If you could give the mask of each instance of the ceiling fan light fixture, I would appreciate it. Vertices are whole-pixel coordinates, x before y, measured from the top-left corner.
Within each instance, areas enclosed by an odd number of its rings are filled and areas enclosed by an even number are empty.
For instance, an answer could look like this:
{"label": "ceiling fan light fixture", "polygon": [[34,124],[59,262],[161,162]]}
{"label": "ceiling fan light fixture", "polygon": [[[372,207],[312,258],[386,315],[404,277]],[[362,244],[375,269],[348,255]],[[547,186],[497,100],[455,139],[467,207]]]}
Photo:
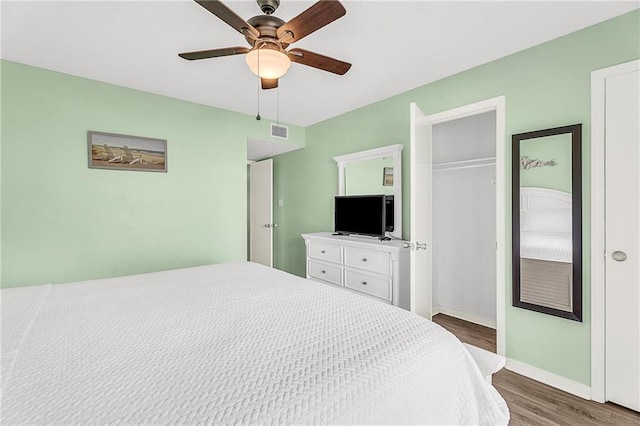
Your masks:
{"label": "ceiling fan light fixture", "polygon": [[281,51],[269,48],[254,48],[246,54],[246,61],[251,71],[255,74],[262,78],[269,79],[277,79],[286,74],[291,64],[291,61],[287,55]]}

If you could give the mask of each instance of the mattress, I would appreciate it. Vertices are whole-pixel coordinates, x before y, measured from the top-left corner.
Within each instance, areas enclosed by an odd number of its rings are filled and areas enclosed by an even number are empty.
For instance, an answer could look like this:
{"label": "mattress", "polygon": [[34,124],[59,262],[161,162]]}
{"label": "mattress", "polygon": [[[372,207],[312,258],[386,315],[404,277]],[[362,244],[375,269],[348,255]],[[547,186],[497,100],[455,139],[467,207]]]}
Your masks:
{"label": "mattress", "polygon": [[560,262],[572,263],[572,241],[571,234],[564,233],[521,232],[520,239],[520,257],[524,258]]}
{"label": "mattress", "polygon": [[507,424],[509,416],[506,404],[492,386],[486,383],[469,353],[453,335],[432,322],[398,308],[367,298],[246,261],[68,284],[2,290],[2,424],[229,424],[234,423],[321,424]]}

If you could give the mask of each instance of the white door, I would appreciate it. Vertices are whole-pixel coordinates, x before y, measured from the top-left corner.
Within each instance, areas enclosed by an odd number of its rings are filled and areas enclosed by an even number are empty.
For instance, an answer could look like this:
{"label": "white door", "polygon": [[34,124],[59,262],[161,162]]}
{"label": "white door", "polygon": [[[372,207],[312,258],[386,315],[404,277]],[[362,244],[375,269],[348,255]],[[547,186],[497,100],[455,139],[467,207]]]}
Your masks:
{"label": "white door", "polygon": [[640,219],[640,72],[636,71],[610,77],[605,80],[605,196],[606,201],[605,218],[605,313],[606,317],[605,334],[605,363],[606,399],[640,412]]}
{"label": "white door", "polygon": [[273,266],[272,244],[273,238],[273,159],[268,159],[250,164],[249,169],[249,189],[250,243],[250,261],[259,263],[271,267]]}
{"label": "white door", "polygon": [[410,311],[431,320],[432,309],[431,280],[431,228],[432,224],[431,211],[431,175],[432,171],[431,152],[431,126],[426,123],[425,115],[416,104],[412,102],[410,109],[411,187],[411,241],[413,245],[411,252],[410,285]]}

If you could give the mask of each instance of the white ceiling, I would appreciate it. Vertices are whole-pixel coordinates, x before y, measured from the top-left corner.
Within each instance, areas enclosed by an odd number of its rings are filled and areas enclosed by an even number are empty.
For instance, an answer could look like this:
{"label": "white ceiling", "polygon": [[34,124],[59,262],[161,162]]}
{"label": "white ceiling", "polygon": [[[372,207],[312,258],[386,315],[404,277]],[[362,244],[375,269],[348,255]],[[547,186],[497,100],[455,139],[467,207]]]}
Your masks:
{"label": "white ceiling", "polygon": [[[294,63],[287,75],[279,81],[279,121],[306,126],[572,32],[639,7],[638,1],[586,1],[552,2],[530,1],[470,2],[450,1],[344,1],[347,15],[293,45],[353,63],[352,69],[344,76],[338,76]],[[234,46],[245,46],[246,42],[240,34],[191,0],[173,1],[94,1],[2,2],[2,58],[9,60],[203,104],[254,115],[257,111],[257,79],[248,69],[242,55],[189,62],[177,57],[179,52]],[[283,0],[275,15],[287,21],[311,5],[311,1]],[[267,119],[276,119],[276,90],[260,92],[260,114]],[[254,1],[227,1],[229,6],[245,19],[261,13]]]}

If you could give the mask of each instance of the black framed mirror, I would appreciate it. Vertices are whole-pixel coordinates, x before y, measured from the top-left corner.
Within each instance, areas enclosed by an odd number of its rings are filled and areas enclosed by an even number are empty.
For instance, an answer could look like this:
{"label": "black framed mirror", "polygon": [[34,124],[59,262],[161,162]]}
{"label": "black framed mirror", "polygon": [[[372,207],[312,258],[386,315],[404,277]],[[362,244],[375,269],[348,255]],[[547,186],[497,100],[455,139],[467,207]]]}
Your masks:
{"label": "black framed mirror", "polygon": [[517,307],[582,322],[582,211],[581,144],[582,124],[565,126],[512,135],[512,269],[513,273],[512,290],[512,305]]}

